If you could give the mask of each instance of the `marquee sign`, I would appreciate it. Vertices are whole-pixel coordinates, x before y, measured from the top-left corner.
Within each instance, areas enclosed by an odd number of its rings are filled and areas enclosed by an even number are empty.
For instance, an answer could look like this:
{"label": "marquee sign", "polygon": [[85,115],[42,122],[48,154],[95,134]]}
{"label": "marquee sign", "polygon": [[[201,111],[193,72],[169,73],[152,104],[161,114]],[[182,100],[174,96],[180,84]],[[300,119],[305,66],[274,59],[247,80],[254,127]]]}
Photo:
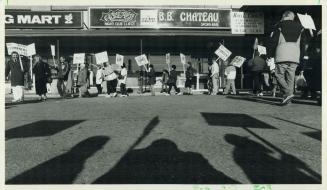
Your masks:
{"label": "marquee sign", "polygon": [[39,11],[35,12],[31,11],[19,11],[5,10],[5,28],[7,29],[42,28],[82,28],[82,11]]}
{"label": "marquee sign", "polygon": [[231,13],[231,9],[153,9],[119,8],[90,8],[89,13],[89,22],[91,28],[174,28],[215,29],[230,29],[231,25],[231,19],[230,17]]}

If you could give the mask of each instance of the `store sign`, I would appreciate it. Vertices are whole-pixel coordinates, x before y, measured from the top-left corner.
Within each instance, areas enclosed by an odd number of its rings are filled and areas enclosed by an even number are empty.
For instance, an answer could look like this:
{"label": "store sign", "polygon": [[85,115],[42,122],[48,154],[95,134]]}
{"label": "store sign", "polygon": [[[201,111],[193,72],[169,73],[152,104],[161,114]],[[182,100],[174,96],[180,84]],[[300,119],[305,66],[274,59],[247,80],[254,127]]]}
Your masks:
{"label": "store sign", "polygon": [[40,11],[36,12],[28,11],[17,11],[5,10],[5,28],[8,29],[41,28],[82,28],[82,11]]}
{"label": "store sign", "polygon": [[148,9],[108,8],[90,8],[89,12],[90,16],[90,27],[93,28],[195,28],[204,29],[202,28],[215,29],[230,29],[230,16],[231,10],[209,9]]}
{"label": "store sign", "polygon": [[255,12],[232,12],[231,15],[231,22],[232,34],[264,34],[264,15],[263,13]]}

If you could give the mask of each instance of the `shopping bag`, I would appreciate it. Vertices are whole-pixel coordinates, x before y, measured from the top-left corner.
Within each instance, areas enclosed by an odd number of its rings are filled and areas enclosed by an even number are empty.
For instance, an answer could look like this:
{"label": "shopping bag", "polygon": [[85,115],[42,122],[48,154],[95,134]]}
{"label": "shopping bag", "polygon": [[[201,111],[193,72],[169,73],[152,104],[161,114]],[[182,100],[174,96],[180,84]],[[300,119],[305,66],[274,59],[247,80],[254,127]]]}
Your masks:
{"label": "shopping bag", "polygon": [[302,90],[306,88],[307,87],[307,83],[305,78],[302,72],[298,77],[296,81],[296,86],[297,90]]}

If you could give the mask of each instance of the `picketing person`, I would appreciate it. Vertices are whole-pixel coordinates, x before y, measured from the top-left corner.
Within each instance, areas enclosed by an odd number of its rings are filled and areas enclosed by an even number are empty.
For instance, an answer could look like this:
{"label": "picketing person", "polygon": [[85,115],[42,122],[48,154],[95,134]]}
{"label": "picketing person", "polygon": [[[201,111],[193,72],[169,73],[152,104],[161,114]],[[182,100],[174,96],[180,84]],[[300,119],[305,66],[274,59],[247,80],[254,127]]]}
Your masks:
{"label": "picketing person", "polygon": [[12,102],[22,102],[24,99],[24,75],[27,71],[28,73],[28,67],[25,61],[24,63],[19,57],[20,55],[16,52],[12,52],[10,60],[6,63],[5,71],[5,75],[7,78],[10,72],[11,74],[10,73],[11,80],[11,86],[13,93],[13,98]]}
{"label": "picketing person", "polygon": [[111,64],[112,63],[104,63],[104,70],[102,72],[103,76],[107,83],[107,93],[106,97],[108,98],[112,97],[116,97],[117,96],[116,89],[118,82],[117,78],[117,74],[115,73],[114,69]]}
{"label": "picketing person", "polygon": [[82,63],[84,64],[80,64],[80,67],[78,72],[77,85],[79,92],[79,96],[77,97],[81,98],[85,96],[86,96],[87,92],[88,84],[88,70],[86,66],[86,64]]}
{"label": "picketing person", "polygon": [[178,74],[176,70],[176,65],[172,65],[171,68],[170,74],[169,76],[168,83],[169,87],[168,92],[166,95],[170,95],[170,94],[172,87],[174,87],[175,93],[175,94],[180,95],[181,95],[180,89],[178,88],[176,84],[177,82],[177,78]]}
{"label": "picketing person", "polygon": [[283,99],[281,103],[286,104],[290,102],[294,96],[294,88],[295,72],[297,68],[301,58],[300,56],[304,54],[306,43],[307,38],[304,32],[303,33],[304,29],[300,23],[300,22],[295,20],[295,14],[291,11],[285,11],[282,16],[280,23],[278,23],[272,33],[269,41],[270,43],[268,50],[269,54],[268,56],[270,59],[274,57],[276,65],[276,70],[275,74],[277,78],[280,89],[283,95]]}
{"label": "picketing person", "polygon": [[65,94],[66,90],[67,82],[69,71],[70,70],[69,65],[64,56],[61,56],[59,59],[59,65],[55,64],[55,68],[56,68],[58,72],[58,76],[57,87],[59,94],[62,98],[65,97],[66,93]]}
{"label": "picketing person", "polygon": [[126,97],[128,96],[126,87],[127,79],[127,74],[128,74],[125,63],[123,63],[121,67],[120,75],[119,76],[119,80],[121,93],[121,97]]}
{"label": "picketing person", "polygon": [[151,64],[150,63],[149,67],[147,75],[148,75],[148,83],[150,86],[151,96],[155,96],[155,91],[154,86],[156,83],[156,74],[154,68],[155,67]]}
{"label": "picketing person", "polygon": [[219,88],[219,72],[220,72],[218,63],[217,62],[214,56],[214,59],[212,59],[211,70],[211,78],[213,86],[213,90],[211,94],[212,95],[217,95]]}
{"label": "picketing person", "polygon": [[102,85],[103,81],[102,70],[102,66],[100,65],[99,64],[97,70],[96,75],[96,80],[95,78],[96,83],[96,86],[99,94],[102,94]]}
{"label": "picketing person", "polygon": [[35,87],[36,93],[39,97],[39,100],[46,100],[47,98],[46,94],[47,92],[47,86],[48,78],[51,77],[51,72],[48,64],[44,62],[43,61],[40,55],[35,55],[34,57],[33,66],[33,70],[32,68],[35,78]]}
{"label": "picketing person", "polygon": [[192,64],[193,63],[189,62],[187,64],[186,76],[185,76],[186,78],[185,87],[187,91],[186,90],[186,95],[192,95],[192,86],[194,83],[194,78],[193,80],[194,76],[195,70],[192,66]]}
{"label": "picketing person", "polygon": [[235,95],[236,95],[235,81],[236,75],[236,67],[233,65],[232,65],[230,61],[228,61],[228,65],[226,69],[225,68],[225,73],[224,73],[227,79],[226,86],[224,93],[226,96],[229,92],[231,87],[232,89],[232,94]]}
{"label": "picketing person", "polygon": [[168,85],[169,73],[167,69],[164,69],[163,72],[161,80],[162,86],[161,93],[167,93],[168,89]]}

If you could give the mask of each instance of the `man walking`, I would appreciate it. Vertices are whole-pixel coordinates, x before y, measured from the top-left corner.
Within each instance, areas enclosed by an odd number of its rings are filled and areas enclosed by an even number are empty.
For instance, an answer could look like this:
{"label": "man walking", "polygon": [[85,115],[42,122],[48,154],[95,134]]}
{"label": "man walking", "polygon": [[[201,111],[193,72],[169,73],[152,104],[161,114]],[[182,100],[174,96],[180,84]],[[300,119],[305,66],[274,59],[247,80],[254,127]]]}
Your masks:
{"label": "man walking", "polygon": [[281,22],[277,25],[275,29],[271,35],[269,53],[269,58],[274,57],[276,64],[276,73],[277,80],[280,86],[281,91],[284,97],[281,104],[288,104],[294,96],[294,85],[295,71],[300,61],[300,57],[305,49],[305,45],[306,37],[304,33],[303,34],[304,29],[298,21],[294,21],[295,16],[293,12],[287,10],[282,16]]}
{"label": "man walking", "polygon": [[211,70],[212,74],[211,75],[213,86],[213,91],[211,95],[217,95],[219,88],[219,66],[217,62],[216,63],[215,59],[212,60]]}

